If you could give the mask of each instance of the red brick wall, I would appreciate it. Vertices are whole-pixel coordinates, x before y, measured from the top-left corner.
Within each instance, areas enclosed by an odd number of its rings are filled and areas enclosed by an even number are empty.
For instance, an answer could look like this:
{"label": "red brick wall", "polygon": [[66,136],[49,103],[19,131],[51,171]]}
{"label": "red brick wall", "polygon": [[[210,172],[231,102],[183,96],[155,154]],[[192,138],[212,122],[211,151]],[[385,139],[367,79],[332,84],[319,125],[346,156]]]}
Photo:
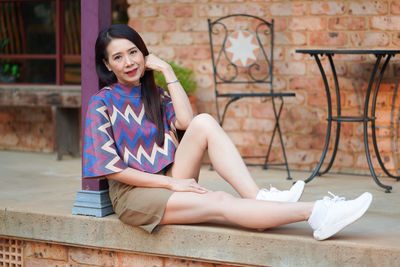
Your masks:
{"label": "red brick wall", "polygon": [[[334,48],[338,47],[353,48],[400,48],[400,1],[266,1],[234,0],[230,1],[184,0],[127,0],[130,5],[128,9],[129,24],[141,33],[152,52],[166,59],[176,61],[195,70],[199,88],[197,95],[199,99],[198,108],[200,112],[207,112],[215,115],[214,95],[207,25],[207,18],[215,18],[234,13],[246,13],[275,19],[275,83],[276,89],[295,92],[297,97],[286,102],[282,118],[282,127],[291,168],[310,170],[315,167],[320,157],[325,136],[326,100],[320,73],[314,60],[308,56],[295,53],[295,49],[317,47]],[[253,153],[264,153],[271,134],[273,120],[270,103],[244,100],[233,104],[226,121],[225,128],[244,156]],[[382,152],[386,166],[390,169],[398,169],[400,164],[399,153],[399,89],[397,77],[400,73],[399,56],[391,62],[378,99],[377,120],[379,147]],[[375,59],[370,56],[338,56],[335,60],[342,90],[343,115],[358,115],[362,111],[361,98],[366,89],[366,78]],[[332,170],[356,173],[368,173],[362,137],[362,123],[348,123],[342,125],[343,129],[336,161]],[[280,159],[281,155],[275,144],[273,158]],[[323,60],[323,64],[327,64],[327,60]]]}
{"label": "red brick wall", "polygon": [[[227,267],[234,266],[229,264],[207,263],[202,261],[153,256],[107,250],[96,248],[85,248],[68,246],[49,243],[16,240],[14,239],[6,239],[0,238],[0,242],[5,243],[1,245],[6,249],[0,251],[0,260],[1,266],[25,266],[29,267],[52,266],[102,266],[119,267],[136,266],[140,267],[144,266],[163,267],[182,267],[186,266],[203,267]],[[8,244],[13,243],[12,248]]]}
{"label": "red brick wall", "polygon": [[40,107],[0,106],[0,149],[18,150],[25,151],[29,151],[52,152],[54,148],[54,138],[55,140],[52,111],[50,107]]}

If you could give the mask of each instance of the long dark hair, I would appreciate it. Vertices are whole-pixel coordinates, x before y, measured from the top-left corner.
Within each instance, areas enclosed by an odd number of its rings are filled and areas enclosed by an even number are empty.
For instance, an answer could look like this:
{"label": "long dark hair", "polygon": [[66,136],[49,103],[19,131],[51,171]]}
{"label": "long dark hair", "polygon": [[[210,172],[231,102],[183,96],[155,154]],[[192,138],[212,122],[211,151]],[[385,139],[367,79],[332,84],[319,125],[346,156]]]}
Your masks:
{"label": "long dark hair", "polygon": [[[143,40],[137,32],[128,26],[123,24],[115,24],[101,31],[100,32],[96,41],[95,48],[96,71],[99,78],[100,89],[117,82],[117,78],[113,72],[108,70],[105,65],[103,60],[108,61],[108,57],[106,49],[110,42],[114,39],[126,39],[135,44],[137,48],[141,51],[144,57],[150,54]],[[164,143],[164,123],[163,125],[164,110],[161,104],[160,96],[154,78],[153,70],[145,70],[144,74],[140,79],[142,95],[142,100],[144,104],[145,112],[146,116],[157,126],[157,136],[156,141],[157,145],[162,146]]]}

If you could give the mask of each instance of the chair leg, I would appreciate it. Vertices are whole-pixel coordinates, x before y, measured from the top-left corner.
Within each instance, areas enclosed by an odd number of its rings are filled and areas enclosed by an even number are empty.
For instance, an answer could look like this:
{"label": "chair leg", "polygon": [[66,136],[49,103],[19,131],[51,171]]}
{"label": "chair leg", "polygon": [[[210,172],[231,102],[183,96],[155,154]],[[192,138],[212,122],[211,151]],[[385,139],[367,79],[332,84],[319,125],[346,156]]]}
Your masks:
{"label": "chair leg", "polygon": [[264,169],[267,169],[269,158],[270,153],[275,136],[276,132],[277,131],[279,132],[278,133],[282,150],[282,152],[284,159],[284,164],[286,168],[287,174],[288,175],[287,180],[292,180],[292,177],[291,177],[287,159],[286,152],[280,127],[279,121],[281,114],[283,108],[284,102],[283,98],[281,96],[281,103],[279,107],[279,111],[277,112],[274,98],[272,98],[273,108],[275,120],[275,123],[272,136],[269,144],[268,151],[265,158]]}
{"label": "chair leg", "polygon": [[[236,101],[240,99],[242,97],[234,97],[230,99],[225,106],[224,109],[222,116],[222,117],[219,122],[222,128],[223,124],[226,114],[226,112],[228,108],[230,105],[231,104]],[[219,115],[218,113],[218,118],[220,118]]]}

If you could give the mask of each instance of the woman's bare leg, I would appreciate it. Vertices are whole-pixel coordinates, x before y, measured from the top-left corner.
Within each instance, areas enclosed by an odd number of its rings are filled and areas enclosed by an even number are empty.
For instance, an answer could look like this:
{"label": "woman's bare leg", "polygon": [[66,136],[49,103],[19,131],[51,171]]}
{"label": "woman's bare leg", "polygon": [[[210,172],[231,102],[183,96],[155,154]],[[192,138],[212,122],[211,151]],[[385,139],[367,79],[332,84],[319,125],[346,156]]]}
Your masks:
{"label": "woman's bare leg", "polygon": [[228,222],[254,229],[263,228],[268,228],[290,223],[307,220],[311,214],[314,203],[299,202],[293,203],[260,201],[252,199],[246,199],[236,198],[229,194],[224,192],[212,192],[204,194],[200,194],[189,192],[174,192],[169,199],[161,224],[180,224],[197,223],[213,221]]}
{"label": "woman's bare leg", "polygon": [[255,198],[259,190],[235,146],[228,136],[212,116],[205,114],[200,114],[193,119],[179,145],[175,155],[175,160],[171,170],[172,177],[187,178],[198,178],[199,173],[204,153],[208,148],[208,153],[212,164],[216,171],[220,175],[244,198]]}

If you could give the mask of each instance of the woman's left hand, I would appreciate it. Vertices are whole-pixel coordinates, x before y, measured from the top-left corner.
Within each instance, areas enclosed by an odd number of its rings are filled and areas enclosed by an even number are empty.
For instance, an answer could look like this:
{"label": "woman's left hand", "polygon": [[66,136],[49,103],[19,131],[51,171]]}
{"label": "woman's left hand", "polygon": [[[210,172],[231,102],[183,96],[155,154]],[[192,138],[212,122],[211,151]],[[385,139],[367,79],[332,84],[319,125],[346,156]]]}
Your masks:
{"label": "woman's left hand", "polygon": [[162,72],[169,68],[170,66],[169,64],[158,57],[152,54],[149,54],[149,55],[145,57],[145,68],[149,70],[153,70],[155,71]]}

